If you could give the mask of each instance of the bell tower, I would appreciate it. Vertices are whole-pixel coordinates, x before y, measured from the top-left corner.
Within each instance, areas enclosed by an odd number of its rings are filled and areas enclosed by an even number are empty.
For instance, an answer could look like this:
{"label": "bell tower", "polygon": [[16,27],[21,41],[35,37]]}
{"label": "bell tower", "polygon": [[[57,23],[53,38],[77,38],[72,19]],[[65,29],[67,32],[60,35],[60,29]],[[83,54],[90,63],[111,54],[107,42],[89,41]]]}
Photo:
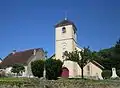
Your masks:
{"label": "bell tower", "polygon": [[74,51],[77,45],[76,42],[77,42],[76,39],[77,35],[76,37],[76,31],[77,31],[76,27],[73,22],[72,22],[69,20],[65,18],[65,19],[60,22],[59,23],[55,25],[55,35],[56,33],[55,38],[55,47],[56,59],[61,59],[59,60],[63,61],[63,55],[65,51],[71,52]]}

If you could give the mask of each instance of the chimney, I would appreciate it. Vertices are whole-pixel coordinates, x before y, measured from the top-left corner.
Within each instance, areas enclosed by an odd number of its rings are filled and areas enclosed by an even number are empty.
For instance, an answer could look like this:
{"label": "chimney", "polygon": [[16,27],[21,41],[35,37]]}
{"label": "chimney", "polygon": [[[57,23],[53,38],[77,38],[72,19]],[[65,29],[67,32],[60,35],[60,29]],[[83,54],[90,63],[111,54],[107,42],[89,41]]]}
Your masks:
{"label": "chimney", "polygon": [[14,55],[16,52],[16,50],[13,50],[12,54]]}

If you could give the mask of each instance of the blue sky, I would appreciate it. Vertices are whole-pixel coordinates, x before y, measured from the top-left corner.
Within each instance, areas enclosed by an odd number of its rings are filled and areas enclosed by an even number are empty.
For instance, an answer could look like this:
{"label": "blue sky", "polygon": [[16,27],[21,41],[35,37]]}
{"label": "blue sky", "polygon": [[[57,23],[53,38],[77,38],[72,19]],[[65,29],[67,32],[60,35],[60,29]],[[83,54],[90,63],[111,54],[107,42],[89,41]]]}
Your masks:
{"label": "blue sky", "polygon": [[93,50],[98,50],[111,47],[120,37],[120,0],[0,0],[0,57],[2,58],[4,57],[14,50],[20,51],[33,48],[43,48],[43,49],[48,51],[48,56],[50,56],[54,54],[55,48],[55,32],[54,25],[61,20],[63,20],[65,16],[65,12],[67,12],[67,15],[68,19],[74,22],[78,30],[77,32],[78,36],[78,43],[80,47],[89,46]]}

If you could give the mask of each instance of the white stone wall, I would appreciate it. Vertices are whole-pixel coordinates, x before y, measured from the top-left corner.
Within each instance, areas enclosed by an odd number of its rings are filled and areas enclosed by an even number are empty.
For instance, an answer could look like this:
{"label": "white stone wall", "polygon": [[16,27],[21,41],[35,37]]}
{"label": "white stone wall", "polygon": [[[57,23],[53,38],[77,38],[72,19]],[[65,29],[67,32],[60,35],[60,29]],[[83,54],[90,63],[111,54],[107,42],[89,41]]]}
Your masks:
{"label": "white stone wall", "polygon": [[81,70],[78,64],[75,62],[68,60],[66,61],[64,61],[63,67],[66,67],[69,71],[69,78],[75,77],[79,77],[81,74]]}
{"label": "white stone wall", "polygon": [[11,72],[12,67],[9,67],[5,69],[5,73],[8,74],[12,73]]}
{"label": "white stone wall", "polygon": [[72,25],[63,26],[66,28],[66,33],[62,33],[62,28],[64,27],[58,27],[54,30],[56,30],[56,38],[55,42],[56,46],[55,49],[56,55],[56,59],[61,59],[59,60],[63,61],[62,56],[63,56],[63,52],[67,51],[70,52],[71,52],[75,49],[76,45],[75,39],[74,30]]}
{"label": "white stone wall", "polygon": [[[102,69],[101,69],[95,65],[91,62],[89,62],[84,68],[84,76],[90,78],[88,77],[92,77],[96,79],[103,79],[101,73],[102,73]],[[88,73],[88,65],[90,68],[89,75]]]}

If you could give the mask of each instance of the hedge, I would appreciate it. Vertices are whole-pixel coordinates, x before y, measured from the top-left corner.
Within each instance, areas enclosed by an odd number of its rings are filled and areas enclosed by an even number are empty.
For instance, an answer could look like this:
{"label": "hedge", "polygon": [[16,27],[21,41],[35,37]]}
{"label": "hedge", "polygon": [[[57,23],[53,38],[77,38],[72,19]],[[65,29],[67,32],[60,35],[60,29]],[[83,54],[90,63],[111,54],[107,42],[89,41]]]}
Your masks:
{"label": "hedge", "polygon": [[120,70],[117,70],[117,74],[120,78]]}
{"label": "hedge", "polygon": [[110,70],[103,70],[102,75],[103,78],[105,79],[109,79],[112,75],[112,71]]}

